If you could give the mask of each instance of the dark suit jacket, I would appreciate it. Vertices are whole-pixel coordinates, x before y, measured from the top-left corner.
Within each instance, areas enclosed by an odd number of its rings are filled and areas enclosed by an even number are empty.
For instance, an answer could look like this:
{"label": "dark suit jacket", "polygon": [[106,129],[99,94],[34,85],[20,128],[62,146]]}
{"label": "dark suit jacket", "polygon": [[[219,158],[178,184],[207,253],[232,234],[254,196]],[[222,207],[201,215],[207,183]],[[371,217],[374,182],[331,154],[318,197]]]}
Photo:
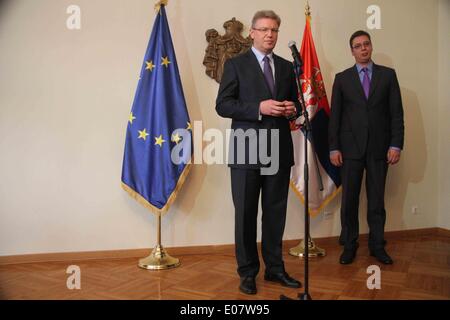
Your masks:
{"label": "dark suit jacket", "polygon": [[[248,132],[248,138],[259,145],[259,129],[279,129],[279,166],[290,168],[294,163],[292,139],[288,120],[282,117],[263,116],[259,121],[259,106],[262,101],[272,99],[279,101],[292,101],[296,103],[297,113],[299,114],[300,107],[298,100],[296,81],[292,63],[280,57],[273,54],[275,70],[275,97],[273,97],[265,81],[264,74],[254,53],[250,50],[243,54],[226,61],[216,103],[216,111],[220,116],[232,119],[232,129],[242,129]],[[248,142],[245,147],[245,163],[237,164],[237,144],[234,145],[234,158],[229,160],[229,166],[236,168],[258,168],[265,166],[257,159],[256,163],[251,162],[250,154],[255,155],[256,150],[251,149]],[[269,134],[267,147],[270,153],[272,148],[270,144],[270,136]]]}
{"label": "dark suit jacket", "polygon": [[351,159],[360,159],[369,154],[377,159],[386,159],[387,152],[390,146],[403,149],[404,134],[403,110],[399,85],[394,69],[374,64],[369,94],[370,98],[366,99],[356,66],[350,68],[336,75],[332,91],[331,114],[329,125],[329,151],[340,150],[344,158]]}

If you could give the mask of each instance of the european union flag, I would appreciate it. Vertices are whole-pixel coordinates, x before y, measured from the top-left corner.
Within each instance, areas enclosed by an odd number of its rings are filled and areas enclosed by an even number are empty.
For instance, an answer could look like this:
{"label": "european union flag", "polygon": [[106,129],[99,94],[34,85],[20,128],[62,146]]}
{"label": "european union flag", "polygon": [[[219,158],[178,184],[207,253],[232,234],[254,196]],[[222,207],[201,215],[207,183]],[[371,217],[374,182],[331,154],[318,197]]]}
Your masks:
{"label": "european union flag", "polygon": [[159,214],[166,212],[168,208],[173,201],[187,174],[192,154],[192,130],[181,82],[164,5],[161,5],[155,21],[142,68],[140,78],[128,122],[122,172],[122,186],[130,195],[146,207]]}

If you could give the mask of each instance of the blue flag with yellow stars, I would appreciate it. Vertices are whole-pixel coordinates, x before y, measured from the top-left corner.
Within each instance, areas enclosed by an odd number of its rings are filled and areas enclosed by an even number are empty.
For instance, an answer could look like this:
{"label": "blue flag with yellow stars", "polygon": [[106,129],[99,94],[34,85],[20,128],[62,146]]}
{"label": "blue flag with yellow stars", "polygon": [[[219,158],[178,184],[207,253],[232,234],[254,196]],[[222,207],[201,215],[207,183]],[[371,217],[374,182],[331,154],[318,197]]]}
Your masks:
{"label": "blue flag with yellow stars", "polygon": [[157,214],[165,213],[170,205],[174,200],[187,174],[190,165],[192,153],[192,129],[187,109],[176,59],[164,5],[161,5],[155,21],[145,57],[131,112],[129,116],[126,137],[122,173],[122,186],[132,197]]}

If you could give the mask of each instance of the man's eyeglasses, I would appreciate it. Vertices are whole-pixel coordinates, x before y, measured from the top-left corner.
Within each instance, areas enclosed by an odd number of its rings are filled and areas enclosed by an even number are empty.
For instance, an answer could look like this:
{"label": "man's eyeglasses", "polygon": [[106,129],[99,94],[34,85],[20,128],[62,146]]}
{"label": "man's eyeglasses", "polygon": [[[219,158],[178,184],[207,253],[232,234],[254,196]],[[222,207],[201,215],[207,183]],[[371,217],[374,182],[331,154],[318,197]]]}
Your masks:
{"label": "man's eyeglasses", "polygon": [[365,47],[369,47],[371,46],[371,42],[370,41],[366,41],[366,42],[361,43],[363,44],[359,43],[361,44],[357,44],[351,48],[355,49],[353,50],[358,50],[362,49],[363,45]]}
{"label": "man's eyeglasses", "polygon": [[279,31],[279,29],[271,28],[253,28],[253,30],[256,30],[267,34],[270,30],[273,33],[278,33]]}

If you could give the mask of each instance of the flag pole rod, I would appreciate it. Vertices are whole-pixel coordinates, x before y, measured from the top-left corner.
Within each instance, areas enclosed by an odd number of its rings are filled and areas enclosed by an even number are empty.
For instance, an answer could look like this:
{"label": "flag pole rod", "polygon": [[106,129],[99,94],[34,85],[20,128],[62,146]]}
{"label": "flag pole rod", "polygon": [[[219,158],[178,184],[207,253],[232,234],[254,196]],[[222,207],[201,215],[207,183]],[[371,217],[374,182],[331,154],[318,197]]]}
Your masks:
{"label": "flag pole rod", "polygon": [[158,214],[157,223],[157,246],[161,246],[161,214]]}
{"label": "flag pole rod", "polygon": [[138,266],[144,269],[151,270],[163,270],[173,268],[180,266],[180,262],[178,258],[171,257],[163,247],[161,244],[161,213],[157,213],[157,243],[151,254],[147,257],[139,260]]}

